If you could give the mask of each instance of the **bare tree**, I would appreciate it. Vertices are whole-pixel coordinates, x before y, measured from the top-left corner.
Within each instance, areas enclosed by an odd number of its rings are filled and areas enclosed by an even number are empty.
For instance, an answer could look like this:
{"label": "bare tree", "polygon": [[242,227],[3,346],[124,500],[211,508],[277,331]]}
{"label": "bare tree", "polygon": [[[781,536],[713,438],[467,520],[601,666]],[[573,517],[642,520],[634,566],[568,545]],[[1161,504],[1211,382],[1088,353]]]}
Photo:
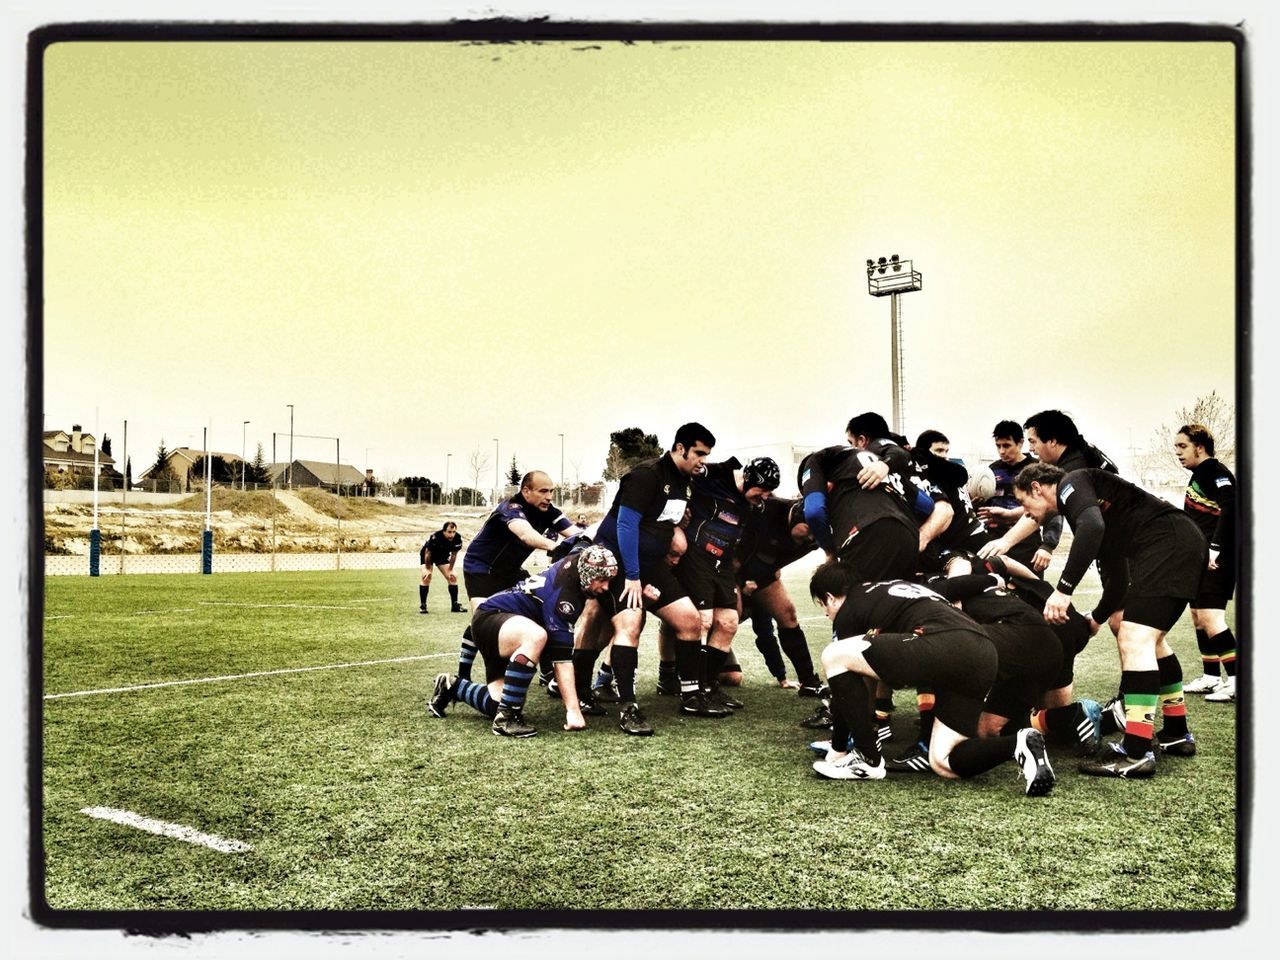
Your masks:
{"label": "bare tree", "polygon": [[1185,481],[1187,472],[1178,462],[1173,452],[1174,438],[1182,425],[1200,424],[1206,427],[1215,439],[1215,456],[1230,469],[1235,470],[1235,408],[1234,403],[1214,390],[1209,395],[1197,397],[1192,405],[1178,410],[1172,423],[1162,424],[1152,435],[1150,451],[1138,457],[1135,464],[1144,483],[1175,486]]}
{"label": "bare tree", "polygon": [[487,454],[478,447],[472,451],[469,461],[471,473],[473,480],[472,488],[479,490],[480,475],[488,470],[490,463]]}

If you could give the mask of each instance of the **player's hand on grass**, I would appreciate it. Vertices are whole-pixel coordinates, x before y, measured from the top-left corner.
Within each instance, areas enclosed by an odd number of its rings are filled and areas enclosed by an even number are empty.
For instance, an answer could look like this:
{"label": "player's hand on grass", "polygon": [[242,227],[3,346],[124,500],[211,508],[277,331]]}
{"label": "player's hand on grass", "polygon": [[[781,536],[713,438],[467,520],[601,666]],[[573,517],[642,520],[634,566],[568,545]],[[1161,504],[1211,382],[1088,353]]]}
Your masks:
{"label": "player's hand on grass", "polygon": [[577,710],[566,710],[566,719],[563,725],[564,731],[572,731],[586,729],[586,723],[583,715],[578,708]]}
{"label": "player's hand on grass", "polygon": [[1057,624],[1063,624],[1067,622],[1067,616],[1071,601],[1071,597],[1056,589],[1046,602],[1044,609],[1044,618],[1048,623]]}

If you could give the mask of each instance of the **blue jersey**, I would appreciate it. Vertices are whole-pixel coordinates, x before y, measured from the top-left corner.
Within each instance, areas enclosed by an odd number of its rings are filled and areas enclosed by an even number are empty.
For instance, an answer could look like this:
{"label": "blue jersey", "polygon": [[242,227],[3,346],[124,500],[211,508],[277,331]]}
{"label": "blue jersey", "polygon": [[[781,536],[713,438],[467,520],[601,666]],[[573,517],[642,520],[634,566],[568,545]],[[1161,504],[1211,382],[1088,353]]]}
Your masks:
{"label": "blue jersey", "polygon": [[[513,587],[489,597],[480,604],[477,610],[494,610],[512,613],[525,617],[542,626],[548,634],[548,650],[559,648],[551,659],[569,659],[573,645],[573,627],[589,598],[581,587],[578,563],[581,554],[572,554],[551,565],[544,573],[530,577]],[[606,616],[612,616],[613,612],[610,592],[597,599],[606,606]]]}
{"label": "blue jersey", "polygon": [[718,560],[732,555],[744,532],[747,518],[752,508],[738,488],[734,473],[741,464],[735,457],[723,462],[706,464],[703,471],[692,478],[693,496],[689,503],[690,517],[688,532],[689,549],[707,553]]}
{"label": "blue jersey", "polygon": [[546,535],[552,530],[559,532],[572,527],[572,522],[553,504],[540,511],[529,506],[518,492],[499,504],[486,519],[464,556],[463,569],[465,573],[505,576],[509,580],[519,575],[523,565],[534,549],[521,541],[509,528],[511,523],[517,520],[527,520],[537,534]]}

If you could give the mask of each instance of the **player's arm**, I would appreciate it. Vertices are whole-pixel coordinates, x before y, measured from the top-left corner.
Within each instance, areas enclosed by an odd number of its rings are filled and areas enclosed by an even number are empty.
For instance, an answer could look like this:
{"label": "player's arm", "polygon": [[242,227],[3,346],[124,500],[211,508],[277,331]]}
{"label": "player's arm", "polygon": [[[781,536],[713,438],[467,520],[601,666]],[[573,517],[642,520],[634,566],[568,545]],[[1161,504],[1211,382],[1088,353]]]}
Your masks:
{"label": "player's arm", "polygon": [[1058,623],[1065,622],[1071,596],[1090,565],[1097,558],[1105,531],[1105,524],[1093,485],[1082,472],[1076,471],[1064,478],[1057,487],[1061,509],[1073,532],[1073,542],[1055,591],[1046,603],[1044,616],[1049,622]]}
{"label": "player's arm", "polygon": [[509,531],[522,543],[534,549],[549,550],[554,549],[556,541],[538,533],[527,519],[517,518],[509,521],[507,525]]}
{"label": "player's arm", "polygon": [[931,541],[946,531],[954,517],[954,509],[949,502],[944,499],[936,501],[917,489],[917,502],[921,504],[928,503],[930,507],[929,513],[919,527],[919,550],[924,551]]}
{"label": "player's arm", "polygon": [[1220,507],[1220,515],[1209,545],[1209,569],[1218,569],[1218,558],[1223,548],[1223,544],[1233,542],[1233,528],[1235,523],[1236,505],[1236,495],[1234,478],[1224,470],[1215,481],[1215,497]]}
{"label": "player's arm", "polygon": [[985,544],[978,551],[978,556],[984,558],[994,555],[1003,555],[1038,529],[1038,525],[1035,520],[1024,514],[1013,526],[1000,537]]}
{"label": "player's arm", "polygon": [[830,556],[833,552],[833,536],[827,509],[827,482],[818,457],[812,454],[802,466],[800,475],[802,500],[805,520],[820,547]]}

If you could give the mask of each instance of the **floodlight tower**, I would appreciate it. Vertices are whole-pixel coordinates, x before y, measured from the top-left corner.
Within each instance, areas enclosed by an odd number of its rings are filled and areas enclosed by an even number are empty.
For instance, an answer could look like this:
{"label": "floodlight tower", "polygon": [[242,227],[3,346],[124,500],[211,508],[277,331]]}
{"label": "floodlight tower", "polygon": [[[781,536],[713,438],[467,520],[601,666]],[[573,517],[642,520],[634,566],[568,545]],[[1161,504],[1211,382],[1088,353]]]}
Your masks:
{"label": "floodlight tower", "polygon": [[881,256],[877,260],[867,259],[866,264],[869,294],[876,297],[891,296],[892,403],[892,429],[897,433],[902,433],[903,427],[902,415],[904,390],[902,380],[903,348],[899,295],[922,289],[922,278],[920,273],[914,270],[910,260],[902,261],[896,253],[887,258]]}

